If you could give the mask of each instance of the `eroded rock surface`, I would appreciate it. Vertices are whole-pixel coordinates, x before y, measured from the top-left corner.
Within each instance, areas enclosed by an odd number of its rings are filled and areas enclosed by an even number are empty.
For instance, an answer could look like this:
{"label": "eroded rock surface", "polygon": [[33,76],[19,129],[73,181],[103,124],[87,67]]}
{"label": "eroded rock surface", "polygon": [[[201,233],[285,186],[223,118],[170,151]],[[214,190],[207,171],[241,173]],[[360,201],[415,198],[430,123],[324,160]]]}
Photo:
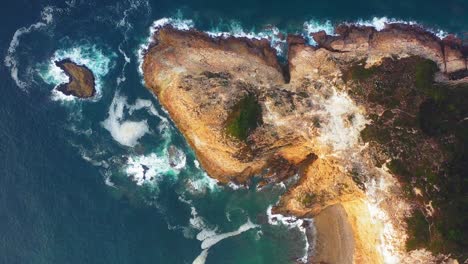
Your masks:
{"label": "eroded rock surface", "polygon": [[81,98],[89,98],[94,96],[96,92],[95,87],[95,79],[94,75],[90,69],[83,65],[79,65],[75,63],[69,59],[58,61],[54,63],[62,69],[69,78],[69,82],[65,84],[61,84],[57,89],[66,95],[72,95]]}

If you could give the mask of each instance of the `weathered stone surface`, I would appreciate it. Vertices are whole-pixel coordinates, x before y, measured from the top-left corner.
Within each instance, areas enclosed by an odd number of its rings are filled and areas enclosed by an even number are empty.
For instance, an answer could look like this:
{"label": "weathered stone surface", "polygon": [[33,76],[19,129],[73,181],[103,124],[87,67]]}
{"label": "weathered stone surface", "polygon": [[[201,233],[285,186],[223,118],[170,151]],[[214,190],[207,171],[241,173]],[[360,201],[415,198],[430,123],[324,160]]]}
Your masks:
{"label": "weathered stone surface", "polygon": [[66,95],[72,95],[81,98],[88,98],[93,97],[96,91],[95,88],[95,79],[94,75],[90,69],[83,65],[79,65],[75,63],[69,59],[59,61],[55,62],[57,66],[61,68],[69,78],[69,82],[65,84],[61,84],[57,89]]}
{"label": "weathered stone surface", "polygon": [[445,38],[442,41],[444,49],[444,53],[446,66],[446,72],[453,73],[467,70],[467,66],[465,57],[462,52],[462,44],[461,40],[452,35],[450,35]]}
{"label": "weathered stone surface", "polygon": [[433,34],[417,26],[401,24],[388,24],[385,29],[378,31],[371,27],[360,27],[353,25],[339,25],[336,30],[337,36],[331,36],[322,31],[313,34],[312,36],[319,46],[335,52],[334,56],[346,61],[357,61],[365,59],[369,66],[379,64],[383,58],[393,57],[402,58],[410,56],[418,56],[435,61],[441,71],[447,73],[453,73],[466,70],[466,54],[463,54],[463,48],[460,40],[454,36],[450,36],[443,40],[441,40]]}

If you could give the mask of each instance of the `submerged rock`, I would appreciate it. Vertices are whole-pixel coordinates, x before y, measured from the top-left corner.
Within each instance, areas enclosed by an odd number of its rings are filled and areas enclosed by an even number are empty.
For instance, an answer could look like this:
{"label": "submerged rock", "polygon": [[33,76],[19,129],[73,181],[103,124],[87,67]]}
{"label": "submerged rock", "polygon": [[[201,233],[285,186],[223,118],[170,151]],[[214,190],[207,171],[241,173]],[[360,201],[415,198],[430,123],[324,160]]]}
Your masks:
{"label": "submerged rock", "polygon": [[60,61],[56,61],[55,64],[62,69],[69,78],[69,82],[65,84],[61,84],[57,89],[58,90],[66,95],[72,95],[81,98],[89,98],[94,96],[96,92],[95,87],[95,79],[94,75],[90,69],[83,65],[79,65],[69,59],[65,59]]}

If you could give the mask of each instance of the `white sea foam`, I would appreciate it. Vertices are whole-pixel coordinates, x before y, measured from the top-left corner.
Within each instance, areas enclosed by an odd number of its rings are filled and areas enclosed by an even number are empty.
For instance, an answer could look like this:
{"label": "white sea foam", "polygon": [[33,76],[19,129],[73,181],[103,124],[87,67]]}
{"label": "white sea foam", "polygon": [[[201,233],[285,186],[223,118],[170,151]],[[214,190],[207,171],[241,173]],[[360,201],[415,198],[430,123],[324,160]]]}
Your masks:
{"label": "white sea foam", "polygon": [[148,113],[159,118],[162,122],[167,122],[168,124],[169,120],[166,117],[162,116],[150,100],[138,98],[133,105],[128,105],[129,114],[131,115],[134,111],[140,110],[142,109],[146,109]]}
{"label": "white sea foam", "polygon": [[205,263],[209,248],[210,248],[221,241],[227,238],[235,236],[254,228],[258,228],[260,226],[251,222],[248,218],[247,222],[242,225],[236,230],[229,232],[222,233],[218,233],[218,228],[209,226],[206,222],[204,218],[199,215],[195,207],[191,205],[191,201],[187,200],[182,197],[179,197],[179,200],[191,206],[191,217],[189,221],[191,227],[201,231],[196,234],[196,239],[202,242],[201,247],[202,251],[199,256],[195,259],[193,263]]}
{"label": "white sea foam", "polygon": [[[92,100],[97,100],[102,96],[103,79],[111,69],[113,65],[113,59],[116,55],[112,52],[107,55],[99,48],[93,44],[85,44],[69,48],[57,50],[50,59],[44,70],[39,72],[39,74],[46,83],[53,85],[56,87],[61,84],[66,83],[70,80],[61,68],[54,63],[64,59],[69,59],[79,65],[84,65],[92,71],[95,77],[96,87],[96,97]],[[52,92],[52,98],[55,100],[71,100],[76,97],[70,96],[65,96],[55,88]]]}
{"label": "white sea foam", "polygon": [[303,218],[303,219],[292,216],[286,216],[279,214],[272,214],[272,206],[269,206],[267,210],[268,222],[271,225],[282,225],[286,226],[290,229],[297,228],[303,235],[305,242],[304,253],[303,257],[298,260],[304,263],[308,263],[309,255],[309,251],[315,247],[315,236],[314,236],[314,241],[309,241],[307,234],[307,230],[304,226],[306,221],[307,221],[311,229],[312,233],[315,233],[315,227],[313,223],[313,219],[309,218]]}
{"label": "white sea foam", "polygon": [[128,41],[128,36],[129,32],[133,29],[133,25],[129,21],[129,16],[139,10],[143,8],[149,12],[150,12],[151,8],[148,1],[141,1],[137,0],[135,1],[131,0],[133,1],[128,1],[129,7],[123,11],[123,15],[122,19],[117,22],[116,26],[122,29],[124,38],[123,42],[119,44],[118,49],[119,53],[124,57],[124,63],[122,67],[120,75],[117,78],[117,86],[126,81],[125,72],[126,67],[131,61],[131,59],[123,49],[123,44],[126,44]]}
{"label": "white sea foam", "polygon": [[218,234],[213,235],[205,237],[203,240],[201,247],[203,249],[208,249],[222,240],[223,240],[230,237],[239,235],[240,234],[253,228],[256,228],[260,226],[253,224],[248,218],[247,222],[242,225],[236,230],[235,231]]}
{"label": "white sea foam", "polygon": [[206,249],[202,251],[198,257],[197,255],[197,258],[191,263],[196,264],[204,264],[206,261],[208,254],[208,249]]}
{"label": "white sea foam", "polygon": [[71,102],[75,100],[76,98],[75,96],[71,95],[67,95],[63,93],[56,89],[53,89],[51,92],[51,98],[55,101],[67,102]]}
{"label": "white sea foam", "polygon": [[228,182],[227,186],[233,190],[246,189],[247,189],[247,186],[239,184],[233,183],[235,182],[229,181],[231,182]]}
{"label": "white sea foam", "polygon": [[108,118],[101,123],[104,128],[109,131],[114,139],[115,140],[122,145],[126,146],[131,147],[135,146],[140,138],[144,135],[149,132],[149,127],[146,120],[138,121],[124,121],[124,109],[127,105],[126,98],[116,93],[108,112]]}
{"label": "white sea foam", "polygon": [[192,194],[203,194],[207,192],[208,191],[215,191],[220,189],[221,188],[218,184],[218,180],[212,178],[207,175],[205,171],[200,173],[195,173],[197,174],[193,177],[192,177],[187,180],[186,189]]}
{"label": "white sea foam", "polygon": [[129,157],[127,162],[127,166],[125,170],[128,175],[132,177],[135,182],[139,185],[142,185],[146,183],[156,182],[164,176],[177,176],[180,171],[172,167],[169,163],[166,153],[159,154],[155,153],[150,153],[152,154]]}
{"label": "white sea foam", "polygon": [[[167,142],[171,136],[170,132],[170,128],[171,128],[170,124],[169,119],[162,115],[156,108],[150,100],[142,99],[138,98],[133,105],[128,105],[129,114],[131,115],[135,111],[142,109],[146,109],[148,113],[159,118],[160,122],[158,126],[158,130],[159,132]],[[167,112],[163,109],[161,110],[165,111],[167,115]]]}
{"label": "white sea foam", "polygon": [[310,35],[311,33],[315,33],[320,31],[324,31],[329,35],[335,35],[334,31],[335,31],[333,24],[328,20],[322,22],[315,20],[310,20],[303,23],[303,36],[307,39],[309,44],[311,45],[315,45],[317,44]]}
{"label": "white sea foam", "polygon": [[440,29],[437,29],[426,27],[420,23],[416,22],[417,21],[405,20],[397,19],[393,18],[381,17],[373,17],[373,18],[369,20],[365,20],[361,19],[356,22],[352,22],[347,24],[354,24],[364,26],[368,26],[373,27],[377,30],[379,31],[385,29],[386,25],[391,24],[400,23],[398,24],[416,25],[420,26],[431,32],[437,36],[438,37],[442,39],[448,35],[449,34],[445,31]]}
{"label": "white sea foam", "polygon": [[28,83],[20,79],[19,74],[18,63],[16,53],[17,48],[20,44],[20,40],[23,35],[30,33],[34,31],[41,30],[45,28],[53,22],[53,17],[56,10],[53,6],[46,6],[41,12],[41,17],[40,21],[33,24],[27,27],[23,27],[16,30],[11,41],[8,49],[7,54],[4,60],[5,65],[10,69],[10,74],[13,80],[14,80],[18,87],[26,91]]}
{"label": "white sea foam", "polygon": [[[141,99],[137,99],[134,104],[127,104],[127,98],[116,93],[109,109],[108,114],[108,118],[101,123],[105,129],[107,129],[115,140],[122,145],[131,147],[135,146],[140,138],[150,131],[146,120],[136,121],[131,121],[125,120],[124,110],[127,109],[130,116],[136,111],[146,109],[149,114],[156,116],[160,119],[159,131],[167,142],[170,136],[169,125],[168,119],[159,113],[150,100]],[[180,167],[185,167],[185,154],[182,152],[183,157],[179,157],[180,164],[176,165]]]}
{"label": "white sea foam", "polygon": [[247,222],[240,226],[237,230],[229,232],[218,234],[212,230],[202,230],[197,236],[198,240],[202,241],[201,247],[202,251],[200,255],[195,259],[193,263],[204,263],[205,260],[208,253],[209,248],[210,248],[221,241],[230,237],[236,236],[251,229],[259,227],[258,225],[254,224],[248,218]]}
{"label": "white sea foam", "polygon": [[120,75],[116,78],[117,86],[118,86],[122,83],[126,81],[125,73],[126,65],[130,63],[131,61],[130,56],[129,58],[123,49],[122,50],[121,43],[118,47],[119,53],[124,56],[124,60],[125,60],[124,64],[122,67]]}
{"label": "white sea foam", "polygon": [[280,36],[286,36],[276,27],[271,25],[258,32],[252,31],[247,31],[243,28],[241,23],[232,19],[227,25],[227,31],[220,30],[220,26],[211,29],[206,32],[211,36],[218,37],[223,37],[225,38],[230,36],[261,40],[259,39],[265,39],[269,41],[271,46],[275,49],[278,55],[284,55],[286,48],[286,39]]}

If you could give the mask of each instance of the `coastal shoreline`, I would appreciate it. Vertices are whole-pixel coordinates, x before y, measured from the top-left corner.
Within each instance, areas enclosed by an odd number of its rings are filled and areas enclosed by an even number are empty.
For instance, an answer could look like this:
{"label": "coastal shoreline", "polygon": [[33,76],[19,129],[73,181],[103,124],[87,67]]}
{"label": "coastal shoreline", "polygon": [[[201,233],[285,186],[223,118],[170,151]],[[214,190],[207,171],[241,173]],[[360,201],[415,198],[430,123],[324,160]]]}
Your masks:
{"label": "coastal shoreline", "polygon": [[[320,125],[314,132],[302,133],[303,125],[295,123],[289,116],[286,104],[299,105],[305,112],[308,107],[300,105],[299,98],[300,93],[311,93],[303,84],[311,85],[310,74],[323,85],[346,86],[339,79],[343,65],[364,61],[364,67],[369,68],[380,64],[386,57],[395,59],[418,56],[434,61],[439,69],[439,80],[446,83],[467,82],[467,48],[453,35],[442,40],[433,34],[417,26],[392,24],[379,31],[370,27],[343,25],[336,27],[338,35],[332,36],[322,32],[312,34],[312,38],[319,44],[315,47],[308,45],[302,36],[288,36],[288,65],[286,75],[277,59],[275,50],[264,40],[229,37],[213,37],[193,29],[179,30],[167,25],[155,31],[154,40],[144,55],[143,71],[146,85],[159,99],[195,151],[202,165],[210,176],[224,182],[244,183],[253,175],[262,174],[265,169],[270,169],[268,181],[275,182],[275,176],[291,173],[290,168],[295,172],[310,155],[317,155],[320,161],[314,161],[308,166],[316,166],[321,173],[317,175],[314,170],[302,174],[300,182],[289,190],[291,197],[284,196],[274,213],[290,214],[300,217],[314,217],[319,221],[316,225],[318,250],[313,255],[321,261],[330,261],[338,263],[350,263],[361,261],[384,262],[381,252],[376,248],[382,227],[378,226],[370,233],[361,233],[362,223],[372,223],[370,213],[363,202],[356,202],[366,196],[342,167],[347,153],[355,155],[352,149],[358,147],[356,139],[337,151],[333,141],[324,145],[314,137],[320,136]],[[240,100],[245,93],[255,95],[263,110],[262,127],[254,129],[247,143],[225,136],[224,124],[233,106],[230,102]],[[281,101],[276,109],[278,98],[250,85],[282,94],[286,101]],[[298,204],[297,197],[305,194],[312,204],[305,206]],[[285,161],[283,166],[271,168],[271,160],[279,158]],[[317,99],[327,103],[330,92],[340,94],[332,89]],[[221,98],[214,106],[209,103],[213,94],[220,94]],[[366,113],[350,103],[351,110],[362,116]],[[338,221],[326,232],[326,224],[333,220]],[[343,251],[333,253],[335,245],[341,245]],[[286,122],[297,131],[291,131],[282,126]],[[359,122],[354,129],[359,133],[364,126]],[[338,159],[322,158],[338,153]],[[237,87],[228,92],[222,86]],[[361,212],[367,217],[363,220],[352,220],[359,219]],[[323,182],[323,186],[317,186],[317,177]],[[212,89],[205,97],[203,90]],[[288,86],[283,90],[278,90],[277,86]],[[320,245],[332,243],[333,247]],[[275,131],[269,136],[269,130]],[[286,177],[277,177],[281,181]],[[208,106],[201,105],[204,101]]]}

